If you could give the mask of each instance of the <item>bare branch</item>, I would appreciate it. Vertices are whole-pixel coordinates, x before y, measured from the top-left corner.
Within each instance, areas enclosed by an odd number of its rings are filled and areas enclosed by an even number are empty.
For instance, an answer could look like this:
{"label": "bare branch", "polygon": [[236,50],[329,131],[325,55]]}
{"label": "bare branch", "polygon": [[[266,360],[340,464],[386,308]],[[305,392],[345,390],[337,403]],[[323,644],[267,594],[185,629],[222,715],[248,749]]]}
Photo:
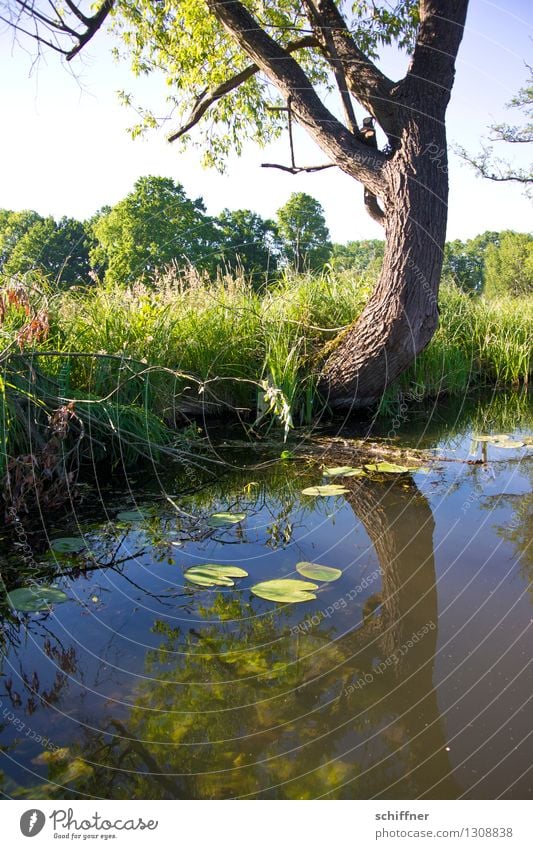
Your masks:
{"label": "bare branch", "polygon": [[301,173],[312,173],[331,168],[338,167],[333,163],[328,163],[315,166],[286,166],[281,164],[269,163],[262,163],[260,167],[267,168],[272,168],[281,170],[295,175]]}
{"label": "bare branch", "polygon": [[[230,93],[256,74],[259,70],[259,66],[255,62],[211,91],[204,91],[198,98],[185,124],[177,130],[172,132],[168,137],[168,142],[173,142],[190,131],[201,119],[208,109],[221,98]],[[308,47],[317,46],[317,41],[314,36],[309,36],[288,44],[284,49],[289,53]]]}
{"label": "bare branch", "polygon": [[[48,0],[49,9],[42,11],[38,9],[35,0],[12,0],[12,3],[4,3],[7,13],[0,16],[0,20],[7,24],[16,32],[21,33],[65,56],[69,62],[93,37],[101,27],[113,7],[115,0],[104,0],[93,16],[87,16],[73,0],[65,0],[66,7],[78,22],[84,25],[83,31],[78,31],[73,22],[68,20],[68,11],[57,6],[52,0]],[[26,22],[33,23],[33,31],[27,28]]]}

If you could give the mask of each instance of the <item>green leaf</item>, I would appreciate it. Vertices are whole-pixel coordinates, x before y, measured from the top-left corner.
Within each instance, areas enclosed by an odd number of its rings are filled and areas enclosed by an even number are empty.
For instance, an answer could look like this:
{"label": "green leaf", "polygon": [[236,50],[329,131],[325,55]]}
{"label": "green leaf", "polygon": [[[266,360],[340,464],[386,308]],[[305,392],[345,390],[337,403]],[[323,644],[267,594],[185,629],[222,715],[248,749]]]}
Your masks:
{"label": "green leaf", "polygon": [[317,598],[313,591],[318,589],[318,585],[307,581],[303,581],[292,579],[277,579],[258,583],[251,587],[251,592],[258,597],[270,601],[285,603],[296,603],[308,601]]}
{"label": "green leaf", "polygon": [[294,453],[289,450],[283,450],[280,455],[280,458],[283,460],[293,459],[294,457]]}
{"label": "green leaf", "polygon": [[309,487],[302,490],[302,494],[312,496],[334,496],[341,495],[350,491],[346,488],[336,484],[329,484],[327,485],[321,485]]}
{"label": "green leaf", "polygon": [[234,582],[231,578],[245,577],[249,574],[242,568],[230,565],[206,564],[205,565],[192,567],[184,572],[184,577],[190,582],[202,587],[227,586],[234,586]]}
{"label": "green leaf", "polygon": [[27,612],[36,612],[47,610],[51,604],[64,602],[68,600],[68,596],[62,591],[54,587],[45,585],[18,588],[7,594],[7,598],[11,606],[16,610]]}
{"label": "green leaf", "polygon": [[194,568],[183,573],[185,578],[189,582],[203,588],[209,588],[219,586],[234,586],[234,581],[221,575],[219,576],[209,572],[205,572],[200,569],[196,570]]}
{"label": "green leaf", "polygon": [[134,510],[128,511],[122,511],[117,513],[116,519],[120,521],[129,522],[135,522],[144,520],[147,516],[146,513],[138,509]]}
{"label": "green leaf", "polygon": [[296,570],[303,576],[312,580],[327,582],[332,582],[338,579],[342,576],[342,571],[339,569],[326,566],[305,561],[303,561],[296,564]]}
{"label": "green leaf", "polygon": [[341,476],[350,477],[354,477],[361,476],[365,475],[365,470],[362,468],[357,468],[349,466],[343,466],[339,467],[326,468],[323,472],[324,476],[329,477]]}
{"label": "green leaf", "polygon": [[365,469],[372,472],[391,474],[403,474],[408,473],[412,470],[407,467],[384,461],[383,462],[372,464],[365,464]]}
{"label": "green leaf", "polygon": [[51,541],[51,549],[57,553],[78,553],[87,547],[84,538],[59,538]]}
{"label": "green leaf", "polygon": [[226,527],[243,521],[246,517],[246,513],[241,513],[219,512],[211,515],[208,521],[209,527],[216,528]]}

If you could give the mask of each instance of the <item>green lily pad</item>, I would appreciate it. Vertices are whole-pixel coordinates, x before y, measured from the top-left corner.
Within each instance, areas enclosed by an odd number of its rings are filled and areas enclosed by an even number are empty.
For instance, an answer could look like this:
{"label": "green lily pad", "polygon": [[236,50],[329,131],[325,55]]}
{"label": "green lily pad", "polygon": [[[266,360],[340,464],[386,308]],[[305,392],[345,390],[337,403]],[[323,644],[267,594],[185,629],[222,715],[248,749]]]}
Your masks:
{"label": "green lily pad", "polygon": [[296,564],[296,570],[303,576],[312,580],[327,582],[332,582],[338,579],[342,576],[342,571],[339,569],[305,561],[303,561]]}
{"label": "green lily pad", "polygon": [[321,485],[308,487],[302,490],[302,494],[312,496],[334,496],[341,495],[349,491],[346,488],[336,484],[328,484],[326,485]]}
{"label": "green lily pad", "polygon": [[268,581],[261,582],[251,587],[251,592],[258,597],[270,601],[285,603],[298,603],[316,599],[316,594],[312,591],[318,589],[318,585],[307,581],[302,581],[295,579],[277,579]]}
{"label": "green lily pad", "polygon": [[133,522],[142,521],[146,518],[147,514],[139,509],[128,511],[120,511],[116,516],[117,520],[127,522]]}
{"label": "green lily pad", "polygon": [[517,448],[524,447],[525,443],[521,441],[509,439],[504,440],[495,440],[491,443],[496,447],[505,448]]}
{"label": "green lily pad", "polygon": [[45,585],[37,586],[22,587],[14,590],[7,594],[7,598],[11,606],[16,610],[26,612],[36,612],[47,610],[51,604],[64,602],[68,600],[68,596],[62,591],[54,587]]}
{"label": "green lily pad", "polygon": [[390,474],[403,474],[408,473],[413,470],[407,467],[384,461],[378,463],[365,465],[365,469],[374,472]]}
{"label": "green lily pad", "polygon": [[209,527],[216,528],[226,527],[241,522],[246,518],[246,513],[219,512],[211,515],[208,521]]}
{"label": "green lily pad", "polygon": [[497,447],[504,448],[516,448],[523,447],[526,443],[520,440],[514,440],[506,434],[498,434],[494,435],[474,435],[474,440],[481,442],[486,442],[492,444]]}
{"label": "green lily pad", "polygon": [[184,577],[190,582],[202,587],[227,586],[234,586],[234,582],[232,578],[246,577],[248,574],[245,570],[239,567],[228,565],[210,564],[206,564],[201,566],[195,566],[190,568],[184,572]]}
{"label": "green lily pad", "polygon": [[358,468],[349,466],[342,466],[340,467],[325,468],[323,472],[324,476],[329,477],[334,477],[338,476],[351,477],[364,476],[366,471],[362,468]]}
{"label": "green lily pad", "polygon": [[78,553],[87,547],[84,538],[57,538],[59,539],[52,540],[50,545],[52,550],[57,553]]}

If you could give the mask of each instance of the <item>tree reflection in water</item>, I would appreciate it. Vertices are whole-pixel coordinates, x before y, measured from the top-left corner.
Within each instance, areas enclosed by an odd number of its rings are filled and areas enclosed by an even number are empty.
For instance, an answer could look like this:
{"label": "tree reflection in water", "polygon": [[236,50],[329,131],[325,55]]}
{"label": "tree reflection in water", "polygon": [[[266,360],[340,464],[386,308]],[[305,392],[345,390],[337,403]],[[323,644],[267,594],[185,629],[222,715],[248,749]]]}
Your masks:
{"label": "tree reflection in water", "polygon": [[120,713],[110,710],[98,723],[102,731],[84,730],[83,739],[67,749],[43,753],[37,761],[48,769],[48,781],[21,794],[60,798],[88,795],[107,798],[222,798],[248,796],[264,798],[369,798],[375,796],[394,798],[456,798],[459,792],[451,775],[444,732],[432,679],[437,635],[437,595],[432,541],[434,522],[428,502],[413,482],[382,482],[346,478],[347,499],[356,520],[364,525],[380,562],[381,588],[365,605],[365,613],[345,634],[334,620],[307,631],[289,627],[287,608],[259,616],[246,593],[209,593],[210,605],[199,610],[206,623],[191,628],[177,627],[156,619],[151,630],[160,637],[159,648],[146,652],[144,667],[145,680],[136,688],[133,708]]}

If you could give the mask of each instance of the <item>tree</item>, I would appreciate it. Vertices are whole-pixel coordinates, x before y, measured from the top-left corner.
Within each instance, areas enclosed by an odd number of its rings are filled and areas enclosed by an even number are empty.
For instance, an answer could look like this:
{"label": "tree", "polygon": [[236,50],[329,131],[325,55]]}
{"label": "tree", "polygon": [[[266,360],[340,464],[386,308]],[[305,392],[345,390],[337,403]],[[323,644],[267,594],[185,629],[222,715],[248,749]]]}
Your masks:
{"label": "tree", "polygon": [[383,260],[385,244],[382,240],[376,239],[372,240],[350,241],[345,244],[333,244],[331,262],[334,268],[342,271],[352,270],[359,274],[373,276],[377,279]]}
{"label": "tree", "polygon": [[5,271],[5,265],[18,242],[29,229],[37,222],[42,221],[42,217],[36,212],[32,210],[26,210],[18,212],[2,209],[0,212],[0,268]]}
{"label": "tree", "polygon": [[447,242],[445,246],[443,270],[443,277],[451,277],[458,286],[467,292],[480,294],[483,289],[485,277],[485,261],[487,248],[490,244],[498,243],[500,236],[499,232],[487,231],[472,239],[464,241],[458,240]]}
{"label": "tree", "polygon": [[[336,167],[364,185],[367,210],[383,224],[387,243],[381,275],[359,319],[323,352],[319,388],[333,407],[365,406],[377,401],[388,384],[404,371],[431,339],[438,322],[437,299],[446,229],[448,190],[445,116],[455,75],[455,60],[463,36],[468,0],[400,0],[393,5],[379,0],[357,0],[350,15],[333,0],[234,0],[170,0],[164,4],[155,0],[104,0],[95,11],[83,13],[73,0],[63,7],[52,3],[42,12],[24,0],[7,0],[6,20],[19,30],[35,32],[36,38],[71,58],[93,37],[109,14],[136,73],[164,75],[173,111],[183,112],[183,124],[170,134],[169,139],[183,138],[198,124],[204,135],[194,136],[197,142],[207,141],[207,160],[218,161],[231,149],[239,151],[247,137],[263,143],[279,135],[285,122],[297,123],[309,134],[325,156],[324,166]],[[379,46],[393,42],[411,51],[411,62],[403,79],[391,80],[376,65]],[[387,149],[380,151],[359,127],[353,101],[372,116],[387,138]],[[343,112],[342,120],[327,107],[324,92],[336,86]],[[141,128],[154,126],[158,119],[145,109]],[[294,139],[290,136],[294,164]]]}
{"label": "tree", "polygon": [[530,234],[507,231],[500,235],[499,244],[491,244],[487,247],[484,294],[488,297],[496,297],[509,296],[516,297],[533,295],[533,238]]}
{"label": "tree", "polygon": [[211,270],[216,267],[217,247],[215,230],[211,219],[206,216],[203,201],[199,198],[193,201],[187,198],[183,187],[169,178],[149,176],[137,180],[131,193],[95,221],[92,229],[98,244],[91,253],[91,263],[95,269],[105,268],[105,280],[114,283],[129,284],[139,279],[151,280],[159,269],[175,261],[182,266],[193,265],[198,268]]}
{"label": "tree", "polygon": [[293,193],[285,205],[277,211],[277,220],[278,230],[282,243],[282,249],[287,263],[298,272],[321,269],[329,258],[331,251],[331,246],[322,206],[317,200],[305,193]]}
{"label": "tree", "polygon": [[[65,286],[88,283],[90,270],[89,257],[90,238],[83,223],[71,218],[64,217],[57,223],[52,216],[42,218],[34,213],[24,220],[33,220],[32,224],[23,231],[11,245],[11,249],[3,264],[3,269],[6,274],[13,276],[25,274],[30,271],[35,271],[46,276],[60,285]],[[28,212],[20,214],[28,217]]]}
{"label": "tree", "polygon": [[[516,182],[524,186],[526,196],[533,197],[532,191],[533,181],[533,170],[531,165],[527,168],[517,167],[506,161],[493,155],[494,147],[486,143],[482,147],[481,153],[474,155],[470,154],[460,146],[456,146],[456,152],[475,169],[478,175],[496,182]],[[505,142],[515,145],[531,144],[533,140],[533,68],[528,65],[529,77],[525,86],[520,89],[507,105],[507,108],[521,109],[524,114],[525,122],[523,126],[506,124],[508,123],[493,124],[488,127],[491,134],[489,138],[489,142]]]}
{"label": "tree", "polygon": [[231,271],[241,270],[252,278],[254,284],[259,285],[277,270],[279,249],[276,226],[272,220],[265,220],[259,215],[249,210],[233,210],[225,209],[215,221],[220,237],[220,260],[223,267]]}

